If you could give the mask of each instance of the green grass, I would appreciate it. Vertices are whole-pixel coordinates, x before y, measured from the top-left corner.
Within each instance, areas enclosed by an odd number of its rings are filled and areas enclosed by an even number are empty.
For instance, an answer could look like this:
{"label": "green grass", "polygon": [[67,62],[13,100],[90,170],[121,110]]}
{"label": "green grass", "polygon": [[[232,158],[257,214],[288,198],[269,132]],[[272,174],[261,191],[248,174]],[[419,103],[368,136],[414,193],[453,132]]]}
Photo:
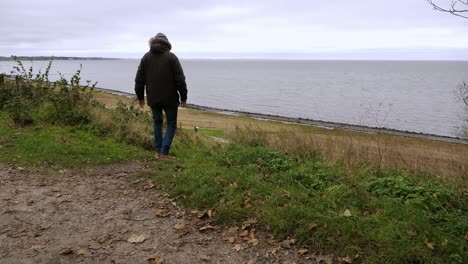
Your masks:
{"label": "green grass", "polygon": [[133,160],[139,160],[152,157],[152,153],[140,149],[127,144],[119,143],[112,139],[97,137],[89,132],[70,127],[64,126],[39,125],[22,128],[17,128],[8,124],[8,120],[3,114],[0,118],[0,162],[12,162],[22,165],[52,164],[62,166],[70,166],[79,167],[85,165],[90,165],[109,164]]}
{"label": "green grass", "polygon": [[[198,133],[199,133],[203,135],[215,137],[224,138],[225,136],[225,134],[223,130],[216,129],[200,128],[198,129]],[[186,132],[191,132],[195,130],[191,128],[190,128],[184,128],[185,133]]]}
{"label": "green grass", "polygon": [[[260,228],[273,233],[280,240],[291,236],[303,243],[345,256],[356,257],[356,262],[377,263],[461,263],[468,260],[465,254],[467,247],[464,237],[468,229],[466,195],[457,193],[441,180],[414,177],[399,172],[385,171],[377,175],[364,167],[351,172],[337,165],[331,165],[318,156],[306,159],[300,158],[266,148],[237,145],[218,146],[208,146],[188,140],[176,141],[174,151],[180,160],[164,162],[164,169],[147,175],[164,184],[171,197],[178,197],[179,203],[188,208],[213,209],[217,212],[215,220],[218,224],[237,225],[250,218],[256,218]],[[351,211],[351,216],[345,216],[345,210]],[[434,244],[434,249],[428,248],[428,243]]]}

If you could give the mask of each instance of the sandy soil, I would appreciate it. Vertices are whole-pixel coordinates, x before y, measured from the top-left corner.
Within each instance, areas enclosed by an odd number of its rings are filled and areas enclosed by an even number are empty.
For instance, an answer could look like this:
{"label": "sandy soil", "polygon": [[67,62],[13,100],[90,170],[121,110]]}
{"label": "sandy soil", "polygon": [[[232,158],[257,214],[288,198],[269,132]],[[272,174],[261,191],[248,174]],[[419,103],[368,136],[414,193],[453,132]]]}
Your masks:
{"label": "sandy soil", "polygon": [[326,256],[299,249],[289,241],[274,242],[266,235],[259,235],[251,231],[255,228],[254,223],[245,229],[212,226],[210,222],[209,212],[186,212],[182,210],[160,190],[157,184],[146,179],[136,178],[135,173],[148,169],[144,162],[88,168],[80,171],[62,170],[44,175],[36,173],[28,169],[0,163],[0,264],[41,263],[228,263],[334,263],[332,256]]}

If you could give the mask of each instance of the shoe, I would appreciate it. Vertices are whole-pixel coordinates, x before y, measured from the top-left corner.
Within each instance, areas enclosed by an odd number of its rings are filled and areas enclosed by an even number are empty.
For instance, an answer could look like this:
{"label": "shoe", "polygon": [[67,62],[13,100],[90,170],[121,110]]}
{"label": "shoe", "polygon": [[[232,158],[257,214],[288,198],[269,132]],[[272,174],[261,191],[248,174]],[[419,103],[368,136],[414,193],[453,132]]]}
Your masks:
{"label": "shoe", "polygon": [[175,157],[170,155],[160,154],[159,158],[160,157],[162,159],[175,159]]}

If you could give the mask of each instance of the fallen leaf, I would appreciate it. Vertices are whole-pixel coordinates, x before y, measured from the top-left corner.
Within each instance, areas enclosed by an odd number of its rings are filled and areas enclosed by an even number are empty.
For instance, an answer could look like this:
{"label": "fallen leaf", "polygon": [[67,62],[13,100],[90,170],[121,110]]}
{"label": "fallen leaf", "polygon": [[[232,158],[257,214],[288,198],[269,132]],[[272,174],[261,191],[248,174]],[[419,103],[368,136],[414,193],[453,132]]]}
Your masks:
{"label": "fallen leaf", "polygon": [[157,254],[151,255],[153,256],[148,257],[147,261],[152,264],[162,264],[164,260],[161,256],[162,255],[155,253]]}
{"label": "fallen leaf", "polygon": [[465,241],[468,241],[468,232],[467,232],[464,237]]}
{"label": "fallen leaf", "polygon": [[101,248],[101,245],[98,243],[94,241],[93,241],[89,244],[88,248],[90,249],[97,250]]}
{"label": "fallen leaf", "polygon": [[303,255],[309,251],[308,249],[302,248],[303,249],[299,249],[298,252],[300,255]]}
{"label": "fallen leaf", "polygon": [[350,264],[352,264],[352,260],[351,258],[347,256],[348,257],[338,258],[339,263]]}
{"label": "fallen leaf", "polygon": [[178,223],[174,225],[174,229],[178,230],[182,230],[186,229],[186,225],[183,223]]}
{"label": "fallen leaf", "polygon": [[235,242],[236,241],[236,237],[228,237],[228,239],[227,239],[231,244]]}
{"label": "fallen leaf", "polygon": [[249,235],[249,231],[248,230],[244,230],[240,235],[240,237],[247,237]]}
{"label": "fallen leaf", "polygon": [[308,224],[308,231],[312,231],[313,230],[317,227],[318,227],[318,224],[313,223],[309,223],[311,224]]}
{"label": "fallen leaf", "polygon": [[201,260],[204,261],[208,262],[209,261],[211,260],[211,257],[204,255],[202,257],[201,255]]}
{"label": "fallen leaf", "polygon": [[351,217],[352,215],[351,211],[348,209],[347,209],[343,212],[342,216],[347,217]]}
{"label": "fallen leaf", "polygon": [[139,243],[141,243],[145,241],[146,239],[147,238],[143,235],[132,235],[127,241],[130,243],[134,244]]}
{"label": "fallen leaf", "polygon": [[238,252],[238,250],[239,252],[242,248],[240,244],[237,244],[233,246],[232,249]]}
{"label": "fallen leaf", "polygon": [[251,239],[250,240],[249,238],[248,243],[254,246],[258,245],[259,241],[258,239],[254,238]]}
{"label": "fallen leaf", "polygon": [[165,218],[166,217],[170,216],[171,213],[170,210],[166,209],[159,209],[157,210],[156,211],[156,216]]}
{"label": "fallen leaf", "polygon": [[432,250],[436,249],[434,248],[434,244],[432,243],[427,239],[425,239],[424,242],[427,247]]}
{"label": "fallen leaf", "polygon": [[210,225],[206,225],[202,227],[198,230],[202,232],[204,231],[211,230],[217,229],[216,228]]}
{"label": "fallen leaf", "polygon": [[237,233],[239,229],[238,227],[231,227],[233,228],[229,228],[227,233],[232,235],[237,234]]}
{"label": "fallen leaf", "polygon": [[185,215],[185,211],[177,211],[175,215],[176,218],[183,218]]}
{"label": "fallen leaf", "polygon": [[45,248],[47,246],[43,245],[34,245],[29,249],[37,251]]}
{"label": "fallen leaf", "polygon": [[68,255],[73,254],[73,250],[69,247],[65,248],[64,248],[58,253],[61,255]]}
{"label": "fallen leaf", "polygon": [[258,223],[257,219],[253,218],[251,218],[249,219],[243,223],[242,228],[242,230],[246,230],[244,229],[250,230],[254,225]]}
{"label": "fallen leaf", "polygon": [[281,193],[281,196],[288,198],[292,197],[291,196],[291,193],[285,190],[284,189]]}
{"label": "fallen leaf", "polygon": [[291,245],[293,245],[295,243],[295,239],[290,239],[282,241],[280,245],[281,245],[281,247],[288,249],[290,249]]}
{"label": "fallen leaf", "polygon": [[77,255],[86,255],[87,251],[86,249],[82,248],[83,249],[79,249],[77,252]]}
{"label": "fallen leaf", "polygon": [[448,245],[448,241],[446,238],[442,243],[443,246],[447,246]]}

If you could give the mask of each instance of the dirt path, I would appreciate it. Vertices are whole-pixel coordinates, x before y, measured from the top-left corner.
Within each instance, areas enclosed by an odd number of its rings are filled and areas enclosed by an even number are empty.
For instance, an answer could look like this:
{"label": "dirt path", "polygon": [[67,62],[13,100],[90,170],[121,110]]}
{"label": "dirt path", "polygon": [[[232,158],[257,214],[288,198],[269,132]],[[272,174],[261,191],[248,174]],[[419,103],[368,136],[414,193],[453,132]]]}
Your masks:
{"label": "dirt path", "polygon": [[308,252],[301,255],[293,245],[274,243],[268,244],[265,239],[242,235],[243,230],[210,226],[209,217],[198,212],[185,212],[176,207],[155,184],[144,179],[137,179],[133,174],[146,168],[144,162],[91,168],[80,172],[61,171],[48,176],[40,175],[19,167],[0,164],[0,263],[52,263],[232,263],[332,263],[331,256],[317,256]]}

